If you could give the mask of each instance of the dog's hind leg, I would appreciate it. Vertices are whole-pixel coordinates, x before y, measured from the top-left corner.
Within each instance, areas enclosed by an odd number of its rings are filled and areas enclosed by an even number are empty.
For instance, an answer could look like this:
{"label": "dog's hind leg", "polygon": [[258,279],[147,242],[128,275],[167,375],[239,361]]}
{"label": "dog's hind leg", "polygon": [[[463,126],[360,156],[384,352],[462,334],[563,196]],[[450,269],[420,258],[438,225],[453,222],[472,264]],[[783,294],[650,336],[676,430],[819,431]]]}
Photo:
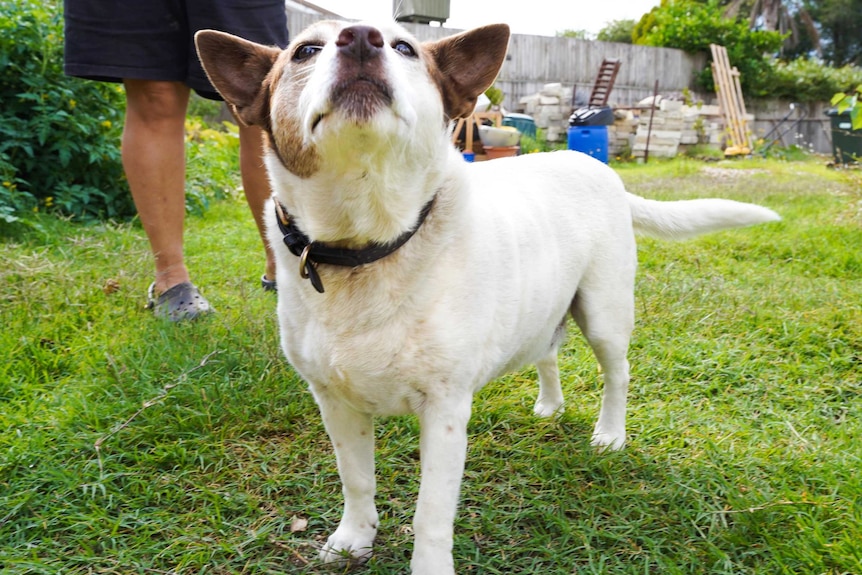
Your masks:
{"label": "dog's hind leg", "polygon": [[626,438],[626,402],[629,380],[629,365],[626,357],[634,321],[634,302],[632,288],[631,284],[614,286],[606,285],[596,289],[582,288],[578,293],[573,303],[572,314],[595,354],[604,375],[604,387],[599,417],[592,438],[592,445],[615,450],[623,448]]}
{"label": "dog's hind leg", "polygon": [[543,417],[551,417],[557,415],[563,410],[564,402],[559,375],[558,360],[558,349],[555,345],[553,350],[543,358],[536,362],[539,384],[539,394],[534,407],[534,414]]}
{"label": "dog's hind leg", "polygon": [[344,507],[342,518],[337,529],[328,539],[320,554],[320,560],[329,563],[365,562],[371,556],[373,542],[377,532],[378,516],[374,502],[375,490],[373,421],[370,415],[358,412],[342,402],[327,398],[317,397],[318,402],[325,426],[335,450],[337,465],[342,484]]}
{"label": "dog's hind leg", "polygon": [[539,394],[534,407],[534,413],[541,417],[551,417],[557,415],[563,411],[564,403],[559,374],[558,361],[559,348],[565,338],[566,332],[566,319],[564,318],[557,327],[548,354],[536,363],[539,385]]}

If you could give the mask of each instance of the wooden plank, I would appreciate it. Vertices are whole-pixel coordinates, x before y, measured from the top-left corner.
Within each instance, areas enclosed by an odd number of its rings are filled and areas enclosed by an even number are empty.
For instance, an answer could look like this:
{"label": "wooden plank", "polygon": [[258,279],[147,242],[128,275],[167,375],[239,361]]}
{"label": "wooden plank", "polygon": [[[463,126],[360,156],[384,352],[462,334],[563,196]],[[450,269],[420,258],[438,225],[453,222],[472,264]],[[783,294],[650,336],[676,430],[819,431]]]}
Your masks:
{"label": "wooden plank", "polygon": [[712,70],[720,107],[724,116],[731,145],[727,148],[732,148],[735,153],[750,153],[750,143],[746,119],[745,104],[741,89],[740,74],[735,67],[731,67],[725,46],[711,44],[710,47],[713,58]]}

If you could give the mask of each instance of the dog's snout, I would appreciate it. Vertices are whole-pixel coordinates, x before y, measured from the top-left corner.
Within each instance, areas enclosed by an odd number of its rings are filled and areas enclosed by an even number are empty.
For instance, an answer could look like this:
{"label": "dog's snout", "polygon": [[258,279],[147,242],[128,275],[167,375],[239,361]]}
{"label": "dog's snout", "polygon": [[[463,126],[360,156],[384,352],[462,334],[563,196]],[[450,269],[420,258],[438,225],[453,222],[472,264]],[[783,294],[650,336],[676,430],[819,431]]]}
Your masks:
{"label": "dog's snout", "polygon": [[384,45],[383,37],[380,31],[376,28],[369,26],[355,25],[343,29],[340,33],[336,41],[336,45],[341,53],[359,60],[366,60],[377,57],[381,52]]}

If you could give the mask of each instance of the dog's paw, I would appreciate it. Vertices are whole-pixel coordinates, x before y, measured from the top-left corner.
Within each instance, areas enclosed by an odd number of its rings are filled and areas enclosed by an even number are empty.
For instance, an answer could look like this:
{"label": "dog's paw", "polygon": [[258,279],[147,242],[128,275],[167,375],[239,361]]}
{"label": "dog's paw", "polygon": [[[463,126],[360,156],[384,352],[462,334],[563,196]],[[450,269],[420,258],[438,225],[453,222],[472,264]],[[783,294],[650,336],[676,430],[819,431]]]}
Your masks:
{"label": "dog's paw", "polygon": [[358,565],[366,562],[372,555],[373,541],[376,535],[376,529],[371,528],[363,529],[355,529],[339,526],[337,530],[330,536],[319,554],[319,559],[325,563],[335,564]]}
{"label": "dog's paw", "polygon": [[425,549],[417,545],[414,550],[411,562],[411,575],[455,575],[454,564],[453,558],[451,552],[444,550],[434,550]]}
{"label": "dog's paw", "polygon": [[549,418],[559,416],[564,410],[564,405],[562,401],[549,401],[540,399],[534,404],[534,414],[540,417]]}
{"label": "dog's paw", "polygon": [[601,451],[617,451],[623,449],[626,439],[624,431],[620,433],[604,432],[596,430],[592,436],[591,445]]}

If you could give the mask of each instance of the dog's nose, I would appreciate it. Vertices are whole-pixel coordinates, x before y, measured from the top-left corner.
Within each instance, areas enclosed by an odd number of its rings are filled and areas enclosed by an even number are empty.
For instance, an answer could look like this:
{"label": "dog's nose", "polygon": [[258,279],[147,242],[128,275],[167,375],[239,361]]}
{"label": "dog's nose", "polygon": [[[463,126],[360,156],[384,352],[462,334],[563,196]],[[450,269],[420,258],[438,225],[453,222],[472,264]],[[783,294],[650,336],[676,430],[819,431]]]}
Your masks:
{"label": "dog's nose", "polygon": [[367,60],[377,57],[381,53],[384,46],[384,41],[381,32],[376,28],[369,26],[356,25],[345,28],[341,31],[336,41],[336,45],[340,53],[360,61]]}

